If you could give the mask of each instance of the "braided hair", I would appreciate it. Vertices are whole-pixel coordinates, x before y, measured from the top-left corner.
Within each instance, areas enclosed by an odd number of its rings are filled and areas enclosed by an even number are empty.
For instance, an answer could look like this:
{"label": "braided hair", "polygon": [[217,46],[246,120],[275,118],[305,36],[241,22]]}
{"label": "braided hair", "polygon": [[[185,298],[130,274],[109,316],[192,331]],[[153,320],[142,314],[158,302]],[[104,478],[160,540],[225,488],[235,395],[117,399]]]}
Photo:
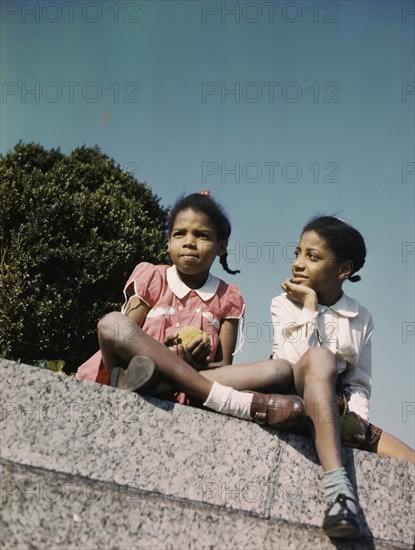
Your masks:
{"label": "braided hair", "polygon": [[[177,214],[186,209],[190,209],[201,212],[207,216],[216,230],[218,240],[228,240],[231,233],[231,227],[230,222],[222,206],[215,201],[211,197],[209,192],[204,192],[200,193],[196,193],[181,197],[177,200],[169,214],[168,221],[168,233],[171,234]],[[240,270],[231,270],[228,265],[227,260],[227,250],[220,258],[220,263],[226,272],[233,274],[240,273]]]}
{"label": "braided hair", "polygon": [[351,274],[348,278],[351,282],[357,282],[361,280],[360,275],[353,275],[362,268],[365,262],[366,252],[366,248],[364,240],[360,232],[345,222],[335,217],[329,216],[319,216],[311,219],[304,227],[302,233],[313,231],[323,238],[327,245],[334,255],[337,262],[341,262],[349,260],[353,261],[353,270]]}

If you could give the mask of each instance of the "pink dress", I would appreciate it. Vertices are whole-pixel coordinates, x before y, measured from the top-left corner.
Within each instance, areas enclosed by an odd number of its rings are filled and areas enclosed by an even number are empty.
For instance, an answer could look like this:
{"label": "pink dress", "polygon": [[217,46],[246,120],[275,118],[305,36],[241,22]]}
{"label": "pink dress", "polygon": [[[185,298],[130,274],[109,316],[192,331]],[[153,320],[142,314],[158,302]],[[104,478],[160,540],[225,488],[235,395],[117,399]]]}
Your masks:
{"label": "pink dress", "polygon": [[[223,319],[242,318],[245,305],[239,289],[236,284],[228,284],[210,274],[205,284],[201,288],[193,290],[186,286],[179,277],[175,266],[162,265],[158,266],[144,262],[137,265],[124,287],[125,302],[121,311],[124,312],[129,299],[133,296],[139,296],[150,308],[143,326],[145,332],[160,342],[164,342],[166,336],[179,331],[181,327],[190,325],[201,329],[209,335],[212,347],[211,357],[215,357],[216,352],[219,342],[219,330]],[[108,373],[103,364],[100,351],[78,368],[77,377],[83,379],[101,383],[108,384],[109,378]]]}

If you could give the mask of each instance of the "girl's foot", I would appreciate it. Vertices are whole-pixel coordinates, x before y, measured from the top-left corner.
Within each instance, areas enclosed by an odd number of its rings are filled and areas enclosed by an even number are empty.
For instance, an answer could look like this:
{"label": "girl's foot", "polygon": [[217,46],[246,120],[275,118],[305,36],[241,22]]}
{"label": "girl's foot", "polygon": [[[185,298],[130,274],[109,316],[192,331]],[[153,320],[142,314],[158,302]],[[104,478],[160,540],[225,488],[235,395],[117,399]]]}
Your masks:
{"label": "girl's foot", "polygon": [[[241,392],[214,382],[210,395],[205,405],[214,410],[227,415],[254,421],[261,425],[266,425],[275,429],[287,429],[292,428],[302,422],[304,415],[303,399],[294,395],[266,394],[254,392]],[[170,389],[160,375],[160,371],[154,361],[146,356],[135,356],[130,362],[126,370],[119,368],[114,368],[111,374],[110,385],[122,389],[148,395],[156,395]]]}
{"label": "girl's foot", "polygon": [[303,400],[299,397],[294,395],[272,394],[265,394],[254,392],[251,405],[250,414],[253,420],[259,424],[263,425],[267,425],[272,428],[279,429],[288,429],[298,425],[304,419],[304,407]]}
{"label": "girl's foot", "polygon": [[126,370],[124,389],[128,391],[144,393],[148,390],[150,391],[157,385],[159,377],[159,370],[153,360],[146,356],[139,356],[134,357],[130,362]]}
{"label": "girl's foot", "polygon": [[114,368],[111,373],[110,382],[110,386],[129,391],[151,395],[155,395],[161,392],[164,385],[160,376],[160,372],[157,366],[153,360],[146,356],[135,356],[130,362],[126,370],[119,367]]}
{"label": "girl's foot", "polygon": [[294,395],[265,394],[248,391],[238,391],[228,386],[225,386],[215,381],[212,386],[210,393],[203,405],[222,414],[256,422],[277,429],[286,429],[294,427],[303,421],[304,415],[304,409],[302,399]]}
{"label": "girl's foot", "polygon": [[323,525],[323,529],[326,535],[332,538],[357,538],[361,535],[360,524],[356,513],[348,507],[348,501],[351,501],[354,509],[356,506],[355,501],[351,498],[341,493],[337,496],[336,500],[332,503],[326,511]]}

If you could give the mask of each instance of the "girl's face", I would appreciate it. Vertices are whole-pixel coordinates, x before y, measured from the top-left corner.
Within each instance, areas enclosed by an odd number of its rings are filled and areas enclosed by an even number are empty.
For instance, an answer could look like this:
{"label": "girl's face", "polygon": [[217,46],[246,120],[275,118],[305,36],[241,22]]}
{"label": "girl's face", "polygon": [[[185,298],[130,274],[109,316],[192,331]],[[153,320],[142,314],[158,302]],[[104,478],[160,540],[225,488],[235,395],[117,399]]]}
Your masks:
{"label": "girl's face", "polygon": [[179,212],[176,217],[173,225],[169,239],[169,250],[172,261],[181,274],[186,276],[200,275],[202,278],[207,276],[216,256],[220,256],[224,254],[226,250],[227,242],[218,240],[216,230],[208,216],[201,212],[188,208]]}
{"label": "girl's face", "polygon": [[318,295],[328,301],[337,298],[343,282],[350,274],[351,262],[337,262],[333,253],[328,247],[326,241],[314,231],[304,232],[301,237],[300,242],[296,250],[296,258],[292,265],[293,283],[303,285],[313,289]]}

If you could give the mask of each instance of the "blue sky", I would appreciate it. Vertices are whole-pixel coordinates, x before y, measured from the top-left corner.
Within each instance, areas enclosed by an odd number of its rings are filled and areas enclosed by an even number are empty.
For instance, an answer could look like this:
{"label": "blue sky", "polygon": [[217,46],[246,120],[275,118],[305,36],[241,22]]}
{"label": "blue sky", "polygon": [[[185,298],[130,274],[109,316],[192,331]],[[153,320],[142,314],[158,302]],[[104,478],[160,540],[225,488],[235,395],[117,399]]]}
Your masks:
{"label": "blue sky", "polygon": [[375,318],[371,420],[414,446],[414,93],[414,3],[394,1],[280,2],[124,1],[80,2],[1,2],[1,154],[11,149],[20,140],[38,142],[47,148],[58,147],[67,154],[77,145],[97,146],[153,189],[166,207],[179,195],[207,188],[226,207],[234,226],[229,248],[229,264],[242,272],[233,278],[216,264],[213,273],[238,283],[247,303],[244,346],[236,362],[259,360],[270,355],[269,308],[271,298],[280,292],[280,282],[289,275],[293,246],[305,222],[316,213],[335,213],[357,227],[367,239],[368,255],[360,284],[346,283],[345,291],[367,307]]}

